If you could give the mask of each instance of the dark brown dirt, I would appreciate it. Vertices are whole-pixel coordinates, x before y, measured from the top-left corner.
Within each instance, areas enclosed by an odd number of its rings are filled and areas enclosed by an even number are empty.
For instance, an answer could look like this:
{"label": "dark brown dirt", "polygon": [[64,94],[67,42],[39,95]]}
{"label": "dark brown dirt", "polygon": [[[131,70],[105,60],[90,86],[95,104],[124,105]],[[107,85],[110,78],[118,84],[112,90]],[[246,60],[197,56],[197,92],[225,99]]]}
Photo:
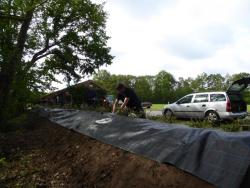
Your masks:
{"label": "dark brown dirt", "polygon": [[213,186],[201,180],[170,165],[161,164],[124,151],[102,143],[88,137],[71,131],[52,123],[45,119],[40,118],[36,118],[36,120],[32,121],[34,130],[7,134],[0,133],[0,154],[6,157],[6,162],[0,166],[0,187],[14,187],[18,186],[23,187],[81,187],[131,188],[129,187],[144,188],[156,187],[187,188],[208,188]]}

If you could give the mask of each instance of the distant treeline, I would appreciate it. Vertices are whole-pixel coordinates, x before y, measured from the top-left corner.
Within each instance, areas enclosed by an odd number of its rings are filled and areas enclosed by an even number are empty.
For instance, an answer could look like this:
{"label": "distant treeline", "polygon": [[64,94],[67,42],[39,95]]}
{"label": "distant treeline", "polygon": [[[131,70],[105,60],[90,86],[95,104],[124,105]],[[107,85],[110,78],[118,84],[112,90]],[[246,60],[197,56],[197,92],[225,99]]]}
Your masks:
{"label": "distant treeline", "polygon": [[[141,99],[143,101],[149,101],[155,103],[164,103],[173,102],[187,94],[194,92],[219,91],[226,91],[232,82],[243,77],[249,77],[250,75],[249,73],[242,73],[230,75],[228,74],[224,76],[220,74],[211,74],[203,73],[194,78],[188,77],[190,78],[185,79],[181,77],[176,80],[173,75],[165,71],[160,71],[157,75],[153,76],[143,76],[121,75],[117,75],[111,74],[105,70],[101,70],[94,76],[94,80],[102,87],[107,90],[107,94],[116,94],[116,90],[115,90],[117,83],[121,82],[130,87],[134,89]],[[250,92],[245,90],[244,95],[245,99],[250,105]]]}

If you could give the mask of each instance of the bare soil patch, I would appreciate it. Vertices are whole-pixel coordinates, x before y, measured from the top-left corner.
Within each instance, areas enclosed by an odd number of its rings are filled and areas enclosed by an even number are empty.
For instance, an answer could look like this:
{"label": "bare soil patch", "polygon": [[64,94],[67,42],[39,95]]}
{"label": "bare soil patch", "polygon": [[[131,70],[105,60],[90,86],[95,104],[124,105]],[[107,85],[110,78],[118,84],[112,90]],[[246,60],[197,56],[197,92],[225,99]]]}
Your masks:
{"label": "bare soil patch", "polygon": [[197,187],[208,188],[213,186],[202,180],[167,164],[160,164],[154,161],[149,160],[95,140],[59,126],[43,118],[34,117],[30,122],[32,129],[19,132],[4,133],[0,133],[0,159],[6,158],[0,164],[0,187],[75,187],[83,187],[128,188],[132,187],[141,188],[161,187],[182,188],[190,188]]}

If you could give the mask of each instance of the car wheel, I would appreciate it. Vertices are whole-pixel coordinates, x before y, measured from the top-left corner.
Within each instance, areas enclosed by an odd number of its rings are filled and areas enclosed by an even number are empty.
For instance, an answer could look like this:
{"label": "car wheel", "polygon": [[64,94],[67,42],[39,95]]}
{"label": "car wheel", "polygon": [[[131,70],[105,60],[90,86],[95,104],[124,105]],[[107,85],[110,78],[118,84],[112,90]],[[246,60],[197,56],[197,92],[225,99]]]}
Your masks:
{"label": "car wheel", "polygon": [[164,112],[164,117],[169,120],[171,120],[173,116],[173,112],[169,109],[166,109]]}
{"label": "car wheel", "polygon": [[214,123],[218,123],[220,118],[219,118],[218,114],[214,111],[209,111],[208,113],[207,111],[206,117],[207,121],[214,124]]}

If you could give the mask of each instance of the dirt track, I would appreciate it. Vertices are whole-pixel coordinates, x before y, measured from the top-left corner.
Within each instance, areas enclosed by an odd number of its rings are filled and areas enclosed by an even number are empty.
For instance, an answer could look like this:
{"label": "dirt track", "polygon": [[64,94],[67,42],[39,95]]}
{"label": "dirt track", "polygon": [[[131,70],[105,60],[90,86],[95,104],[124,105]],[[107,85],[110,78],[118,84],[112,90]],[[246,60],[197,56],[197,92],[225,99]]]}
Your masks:
{"label": "dirt track", "polygon": [[[141,188],[153,187],[192,188],[201,188],[214,187],[209,184],[201,180],[170,165],[161,164],[135,155],[102,143],[90,138],[71,131],[51,123],[44,119],[39,119],[32,121],[34,130],[25,132],[21,134],[14,133],[0,134],[0,144],[2,152],[6,155],[9,161],[9,165],[0,168],[0,187],[11,187],[18,184],[24,186],[57,187],[103,187],[128,188],[132,187]],[[25,171],[24,175],[20,172]]]}

